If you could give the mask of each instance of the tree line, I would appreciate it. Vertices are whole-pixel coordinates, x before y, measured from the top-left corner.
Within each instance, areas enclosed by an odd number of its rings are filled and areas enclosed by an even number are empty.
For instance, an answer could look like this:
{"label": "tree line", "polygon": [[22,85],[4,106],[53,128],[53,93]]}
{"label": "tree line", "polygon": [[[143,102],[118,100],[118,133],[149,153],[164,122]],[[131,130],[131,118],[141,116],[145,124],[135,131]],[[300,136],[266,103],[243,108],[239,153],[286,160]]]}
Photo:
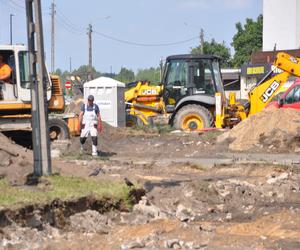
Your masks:
{"label": "tree line", "polygon": [[[244,63],[249,61],[252,53],[262,49],[263,23],[263,16],[259,15],[256,20],[248,18],[243,26],[241,22],[236,23],[236,32],[230,45],[234,48],[234,53],[232,56],[230,48],[225,42],[217,42],[214,38],[209,41],[204,41],[203,45],[196,46],[189,51],[192,54],[207,54],[221,56],[221,67],[226,68],[232,67],[235,68],[239,68]],[[102,73],[98,71],[93,67],[92,72],[93,78],[97,78],[101,76],[105,76],[110,77],[125,83],[128,83],[140,80],[153,82],[156,83],[160,81],[160,67],[152,67],[145,69],[139,69],[136,75],[133,70],[122,67],[119,73]],[[82,83],[88,80],[88,65],[83,65],[72,72],[64,71],[57,69],[54,73],[60,76],[64,83],[71,75],[80,77]]]}

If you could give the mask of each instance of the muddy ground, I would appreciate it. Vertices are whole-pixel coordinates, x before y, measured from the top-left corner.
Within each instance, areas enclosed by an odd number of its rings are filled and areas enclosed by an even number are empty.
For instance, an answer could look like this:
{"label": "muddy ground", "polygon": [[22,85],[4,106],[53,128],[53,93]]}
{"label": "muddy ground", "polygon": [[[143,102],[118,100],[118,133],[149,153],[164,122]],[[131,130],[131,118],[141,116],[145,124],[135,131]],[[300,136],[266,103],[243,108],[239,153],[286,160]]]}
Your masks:
{"label": "muddy ground", "polygon": [[[238,153],[229,150],[227,144],[216,144],[216,138],[221,132],[199,133],[181,133],[177,131],[149,131],[125,129],[116,129],[106,126],[104,132],[99,138],[99,157],[94,159],[90,155],[90,145],[88,141],[84,154],[79,152],[79,141],[76,137],[70,142],[52,146],[62,155],[53,160],[53,171],[63,175],[91,178],[98,181],[110,179],[119,181],[127,177],[135,186],[144,188],[147,194],[129,212],[119,209],[104,213],[98,209],[90,209],[76,213],[66,218],[64,226],[58,226],[50,221],[40,221],[36,213],[31,213],[28,223],[21,225],[12,219],[11,223],[0,230],[0,248],[5,249],[300,249],[300,158],[294,148],[279,149],[261,144],[250,151]],[[13,183],[22,183],[32,166],[8,165],[0,167],[0,174],[4,174]],[[89,176],[94,170],[101,169],[97,176]],[[17,171],[18,175],[13,174]]]}

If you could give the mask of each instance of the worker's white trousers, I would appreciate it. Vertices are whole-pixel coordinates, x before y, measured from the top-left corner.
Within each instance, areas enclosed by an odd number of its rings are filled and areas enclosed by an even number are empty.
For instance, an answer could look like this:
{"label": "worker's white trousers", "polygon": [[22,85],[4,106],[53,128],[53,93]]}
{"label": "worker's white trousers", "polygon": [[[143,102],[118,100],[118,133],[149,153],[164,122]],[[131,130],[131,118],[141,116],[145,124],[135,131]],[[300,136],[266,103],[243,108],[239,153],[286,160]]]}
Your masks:
{"label": "worker's white trousers", "polygon": [[[81,130],[81,134],[80,137],[82,137],[86,138],[90,135],[92,137],[97,137],[98,133],[97,129],[93,126],[95,125],[90,125],[92,126],[86,126]],[[94,145],[94,141],[92,144],[92,155],[94,156],[98,155],[97,150],[97,145],[98,144]]]}
{"label": "worker's white trousers", "polygon": [[86,126],[85,124],[85,126],[81,131],[81,133],[80,137],[88,137],[90,135],[92,137],[97,137],[98,135],[97,127],[96,129],[92,123],[90,126]]}

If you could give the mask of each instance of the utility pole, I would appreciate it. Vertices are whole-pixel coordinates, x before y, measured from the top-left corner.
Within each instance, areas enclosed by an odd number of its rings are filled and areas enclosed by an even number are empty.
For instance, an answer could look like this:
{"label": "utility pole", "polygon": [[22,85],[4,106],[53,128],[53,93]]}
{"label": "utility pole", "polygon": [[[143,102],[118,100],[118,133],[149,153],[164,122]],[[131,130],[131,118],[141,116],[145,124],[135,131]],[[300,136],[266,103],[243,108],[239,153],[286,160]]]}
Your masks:
{"label": "utility pole", "polygon": [[88,29],[88,44],[89,56],[88,73],[88,79],[90,82],[93,78],[92,73],[92,33],[93,31],[92,26],[93,25],[89,24]]}
{"label": "utility pole", "polygon": [[41,0],[26,0],[27,33],[28,39],[29,59],[30,69],[31,95],[32,133],[34,165],[34,176],[50,175],[52,170],[51,167],[50,142],[48,124],[47,92],[47,76],[44,57],[44,51],[43,28],[42,21]]}
{"label": "utility pole", "polygon": [[14,14],[10,14],[10,45],[12,45],[12,41],[13,31],[13,21],[12,23],[13,16],[16,16]]}
{"label": "utility pole", "polygon": [[162,80],[163,76],[163,58],[161,57],[159,65],[160,67],[160,83],[162,83],[162,82],[163,78]]}
{"label": "utility pole", "polygon": [[51,72],[54,72],[55,70],[55,15],[56,13],[55,8],[55,4],[54,0],[53,0],[51,6]]}
{"label": "utility pole", "polygon": [[204,31],[201,27],[200,36],[200,50],[201,54],[204,54]]}
{"label": "utility pole", "polygon": [[71,74],[72,70],[72,57],[70,57],[69,60],[69,71]]}

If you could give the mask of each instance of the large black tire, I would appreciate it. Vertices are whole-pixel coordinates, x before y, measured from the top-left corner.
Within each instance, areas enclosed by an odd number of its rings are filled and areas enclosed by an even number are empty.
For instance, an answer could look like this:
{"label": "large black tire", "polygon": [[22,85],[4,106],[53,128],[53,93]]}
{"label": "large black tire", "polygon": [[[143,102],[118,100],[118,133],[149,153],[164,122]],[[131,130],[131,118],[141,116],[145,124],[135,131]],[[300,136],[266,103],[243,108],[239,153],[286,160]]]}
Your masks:
{"label": "large black tire", "polygon": [[63,120],[55,118],[51,119],[49,119],[49,131],[50,139],[51,141],[58,140],[66,140],[70,138],[69,129],[67,125]]}
{"label": "large black tire", "polygon": [[213,127],[214,123],[214,119],[213,116],[209,110],[204,107],[200,105],[194,104],[188,104],[190,105],[183,106],[176,114],[174,118],[173,125],[176,129],[187,130],[191,131],[201,129]]}

